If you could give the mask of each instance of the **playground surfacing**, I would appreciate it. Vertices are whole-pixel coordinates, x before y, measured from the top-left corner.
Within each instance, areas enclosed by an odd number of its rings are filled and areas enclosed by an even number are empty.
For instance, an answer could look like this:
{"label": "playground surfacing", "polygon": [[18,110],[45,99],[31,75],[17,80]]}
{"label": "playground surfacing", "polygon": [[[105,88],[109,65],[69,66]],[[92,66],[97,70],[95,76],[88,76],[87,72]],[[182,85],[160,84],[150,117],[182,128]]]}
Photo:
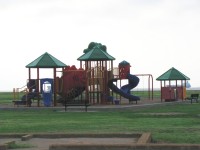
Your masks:
{"label": "playground surfacing", "polygon": [[20,141],[20,139],[4,139],[4,141],[15,141],[17,145],[18,144],[27,145],[31,146],[28,148],[23,148],[23,150],[48,150],[50,145],[61,144],[70,145],[68,144],[78,145],[87,144],[91,144],[89,145],[100,143],[98,144],[107,145],[111,144],[114,145],[118,145],[131,144],[135,143],[136,140],[135,139],[125,138],[121,139],[123,138],[61,138],[57,139],[39,138],[33,138],[28,141]]}

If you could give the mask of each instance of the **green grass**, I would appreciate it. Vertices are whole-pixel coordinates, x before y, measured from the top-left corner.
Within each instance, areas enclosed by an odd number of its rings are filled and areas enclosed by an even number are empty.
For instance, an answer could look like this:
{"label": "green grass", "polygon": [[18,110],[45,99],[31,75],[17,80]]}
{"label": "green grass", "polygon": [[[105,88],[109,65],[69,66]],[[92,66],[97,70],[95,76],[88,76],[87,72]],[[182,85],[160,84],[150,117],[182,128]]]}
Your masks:
{"label": "green grass", "polygon": [[[156,106],[140,109],[118,110],[120,111],[104,112],[61,112],[60,109],[36,109],[34,110],[28,109],[2,110],[0,108],[0,133],[68,133],[118,133],[151,132],[155,142],[185,143],[196,143],[200,144],[200,103],[192,103],[194,104],[186,103],[177,103],[173,105],[168,104],[161,106]],[[6,93],[1,94],[0,103],[10,102],[10,95]]]}
{"label": "green grass", "polygon": [[12,102],[13,98],[13,93],[11,92],[0,92],[0,104],[3,103],[8,103]]}
{"label": "green grass", "polygon": [[[0,104],[7,104],[12,103],[12,100],[14,100],[14,96],[13,92],[0,92]],[[17,96],[17,93],[15,99],[20,100],[21,98],[25,93],[24,92],[20,92],[20,94],[19,92]]]}
{"label": "green grass", "polygon": [[[183,143],[200,143],[200,104],[195,103],[193,104],[179,104],[173,105],[159,106],[137,110],[111,111],[113,112],[61,112],[54,109],[32,110],[0,110],[0,123],[1,127],[0,129],[0,133],[38,133],[42,132],[49,133],[123,133],[146,132],[151,132],[153,136],[154,141],[158,142]],[[167,114],[172,113],[174,114]]]}

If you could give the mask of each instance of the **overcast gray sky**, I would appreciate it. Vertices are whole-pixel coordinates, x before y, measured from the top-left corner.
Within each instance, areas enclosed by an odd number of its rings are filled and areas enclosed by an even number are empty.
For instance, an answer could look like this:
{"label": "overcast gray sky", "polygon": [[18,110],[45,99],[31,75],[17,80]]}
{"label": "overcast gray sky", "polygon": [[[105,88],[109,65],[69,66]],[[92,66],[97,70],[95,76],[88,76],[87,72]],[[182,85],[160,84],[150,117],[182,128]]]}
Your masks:
{"label": "overcast gray sky", "polygon": [[[155,80],[155,79],[170,68],[174,67],[190,78],[190,83],[192,87],[200,87],[200,56],[198,50],[200,50],[200,0],[0,0],[0,48],[1,52],[0,67],[1,71],[0,86],[0,91],[11,91],[15,87],[20,87],[26,84],[26,80],[28,77],[28,70],[25,66],[44,53],[47,52],[68,65],[75,65],[79,67],[78,57],[82,55],[84,50],[90,42],[97,42],[107,46],[107,52],[115,58],[114,64],[117,68],[119,62],[126,60],[131,64],[131,74],[152,74],[154,78],[154,86],[159,87],[161,83]],[[53,77],[52,71],[47,74],[48,70],[42,71],[41,77]]]}

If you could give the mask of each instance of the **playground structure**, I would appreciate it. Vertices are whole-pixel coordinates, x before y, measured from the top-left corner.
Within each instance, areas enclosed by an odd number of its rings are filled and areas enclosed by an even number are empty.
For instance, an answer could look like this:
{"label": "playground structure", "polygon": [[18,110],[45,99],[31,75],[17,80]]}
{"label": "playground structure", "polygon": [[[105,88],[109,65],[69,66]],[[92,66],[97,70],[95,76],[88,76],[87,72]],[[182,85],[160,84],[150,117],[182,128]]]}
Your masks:
{"label": "playground structure", "polygon": [[[14,101],[19,103],[23,101],[23,104],[31,105],[31,100],[36,99],[39,107],[43,101],[44,106],[57,106],[57,103],[61,103],[63,104],[67,101],[86,101],[91,104],[105,104],[112,103],[116,101],[121,102],[122,97],[126,99],[129,103],[133,102],[137,102],[141,98],[132,94],[131,90],[137,86],[139,82],[137,75],[130,74],[130,64],[125,61],[120,62],[118,67],[113,68],[113,62],[115,58],[108,54],[106,46],[98,43],[91,42],[88,46],[88,48],[84,50],[84,54],[77,59],[81,63],[79,68],[73,65],[69,67],[51,55],[47,53],[45,53],[26,66],[29,70],[29,77],[26,88],[20,91],[18,87],[13,89],[14,97]],[[54,73],[53,78],[47,78],[39,79],[39,68],[53,68]],[[31,68],[37,69],[37,79],[31,79]],[[26,91],[22,97],[25,97],[20,99],[18,95],[21,91]],[[128,84],[124,85],[121,85],[121,81],[125,79],[128,80]],[[57,76],[58,71],[62,76]],[[62,68],[59,71],[55,68]],[[152,96],[153,94],[153,88],[152,89]],[[153,81],[151,86],[153,87]]]}
{"label": "playground structure", "polygon": [[[131,67],[129,63],[125,61],[121,61],[123,62],[119,63],[119,75],[115,75],[115,78],[110,79],[108,82],[108,87],[114,92],[125,98],[127,98],[129,101],[129,103],[135,101],[136,101],[137,104],[137,101],[141,99],[137,96],[132,95],[131,93],[131,89],[135,88],[138,84],[139,82],[139,78],[137,76],[130,74],[130,67]],[[118,88],[117,83],[115,84],[113,83],[118,81],[118,80],[122,80],[124,79],[128,79],[128,84],[121,86],[120,84],[120,88]]]}
{"label": "playground structure", "polygon": [[[18,105],[23,104],[29,106],[27,101],[37,100],[37,106],[40,106],[42,102],[45,106],[52,106],[52,105],[56,106],[56,99],[58,90],[57,85],[58,82],[56,77],[57,75],[57,68],[61,68],[62,71],[65,66],[66,68],[66,64],[63,63],[51,55],[46,52],[42,55],[27,65],[26,64],[26,68],[28,68],[28,75],[27,84],[21,88],[13,88],[13,100],[14,104]],[[45,69],[43,68],[53,69],[53,78],[40,78],[40,68]],[[36,75],[38,77],[35,79],[32,78],[32,72],[31,74],[32,69],[36,69],[37,73]],[[22,94],[24,95],[20,98],[20,97],[21,93]],[[26,97],[26,99],[25,99],[21,98]],[[26,91],[25,93],[23,92]],[[29,97],[27,96],[30,95]]]}
{"label": "playground structure", "polygon": [[[164,98],[165,101],[174,101],[180,99],[184,100],[185,98],[186,100],[186,86],[187,80],[189,80],[191,79],[173,67],[167,71],[157,78],[158,82],[159,80],[161,84],[161,102]],[[173,86],[172,82],[176,82],[175,83]],[[166,81],[168,81],[168,85],[167,86]],[[178,86],[178,82],[180,83]],[[164,81],[164,85],[163,83]]]}
{"label": "playground structure", "polygon": [[[106,47],[98,43],[90,43],[84,54],[77,59],[80,61],[80,68],[78,69],[74,66],[64,69],[63,75],[60,79],[60,83],[63,82],[62,91],[60,95],[64,98],[64,101],[68,100],[68,101],[78,97],[77,99],[82,100],[88,100],[90,104],[106,104],[114,101],[113,91],[114,92],[125,98],[126,98],[130,101],[136,101],[140,100],[140,98],[131,94],[130,91],[132,88],[136,87],[139,81],[137,77],[133,75],[130,75],[130,67],[129,63],[125,64],[119,66],[118,72],[115,75],[113,72],[113,61],[115,58],[109,55],[106,51]],[[123,87],[119,88],[113,83],[123,79],[129,79],[129,84],[123,86]]]}
{"label": "playground structure", "polygon": [[[13,88],[13,99],[14,105],[24,105],[31,106],[32,102],[31,100],[36,98],[38,96],[37,92],[38,93],[36,90],[36,80],[28,80],[30,81],[26,83],[28,84],[20,88]],[[20,100],[20,95],[22,94],[19,93],[23,93],[23,96],[22,96],[20,101],[19,98]]]}

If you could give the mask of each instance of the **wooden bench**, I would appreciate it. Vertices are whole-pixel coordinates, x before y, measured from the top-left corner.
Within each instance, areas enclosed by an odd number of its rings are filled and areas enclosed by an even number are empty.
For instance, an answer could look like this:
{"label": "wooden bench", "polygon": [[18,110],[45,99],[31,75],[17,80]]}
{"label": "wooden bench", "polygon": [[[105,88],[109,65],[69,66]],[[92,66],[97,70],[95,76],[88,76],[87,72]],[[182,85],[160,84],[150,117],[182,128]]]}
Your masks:
{"label": "wooden bench", "polygon": [[87,107],[91,105],[89,102],[90,101],[82,100],[73,100],[67,101],[66,99],[65,104],[65,111],[67,111],[67,107],[74,106],[85,106],[85,110],[87,113]]}
{"label": "wooden bench", "polygon": [[198,102],[199,94],[191,94],[190,97],[186,98],[191,101],[191,105],[194,99],[197,103]]}

